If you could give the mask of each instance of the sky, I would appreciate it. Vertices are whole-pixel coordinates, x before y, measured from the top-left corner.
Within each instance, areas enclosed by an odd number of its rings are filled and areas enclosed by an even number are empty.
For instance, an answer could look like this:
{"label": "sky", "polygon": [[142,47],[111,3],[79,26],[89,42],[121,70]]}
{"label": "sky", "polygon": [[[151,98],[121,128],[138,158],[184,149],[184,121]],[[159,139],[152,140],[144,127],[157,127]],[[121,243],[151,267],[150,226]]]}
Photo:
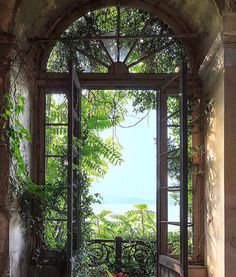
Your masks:
{"label": "sky", "polygon": [[[109,170],[105,177],[97,182],[93,182],[91,193],[99,193],[103,196],[102,205],[94,205],[93,209],[95,213],[99,213],[102,210],[106,209],[116,213],[123,213],[131,209],[134,204],[146,203],[152,211],[156,211],[156,147],[155,143],[156,133],[156,111],[151,111],[147,117],[135,127],[127,128],[116,127],[116,135],[123,148],[122,152],[124,162],[119,166],[110,165]],[[178,209],[171,201],[169,204],[169,220],[174,221],[178,220]],[[138,114],[136,119],[132,113],[130,117],[129,115],[122,124],[122,126],[129,126],[135,123],[146,114]],[[102,138],[111,137],[112,135],[112,128],[102,133]]]}
{"label": "sky", "polygon": [[[131,128],[126,128],[116,127],[116,135],[120,144],[121,144],[123,148],[122,153],[124,162],[119,166],[110,165],[109,170],[105,177],[98,182],[93,184],[92,192],[99,192],[103,197],[103,204],[108,205],[112,210],[117,209],[117,213],[125,210],[129,206],[131,207],[135,204],[146,203],[155,207],[155,193],[156,189],[155,184],[155,180],[156,150],[154,141],[155,135],[155,112],[151,112],[149,116],[136,126]],[[141,114],[136,118],[129,117],[121,124],[124,126],[128,126],[138,121],[143,115]],[[112,136],[112,129],[111,129],[103,133],[103,137]]]}

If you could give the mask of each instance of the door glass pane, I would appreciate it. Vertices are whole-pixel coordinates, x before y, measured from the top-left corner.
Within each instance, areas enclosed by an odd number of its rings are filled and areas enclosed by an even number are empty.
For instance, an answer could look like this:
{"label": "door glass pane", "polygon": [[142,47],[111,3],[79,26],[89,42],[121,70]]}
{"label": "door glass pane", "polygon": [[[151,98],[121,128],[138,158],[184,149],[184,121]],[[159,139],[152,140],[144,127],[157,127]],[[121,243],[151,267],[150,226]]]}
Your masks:
{"label": "door glass pane", "polygon": [[67,139],[68,141],[67,134],[67,126],[47,126],[46,129],[46,155],[66,155],[67,153]]}
{"label": "door glass pane", "polygon": [[68,108],[67,99],[65,94],[46,94],[46,123],[65,123],[65,125],[68,121]]}
{"label": "door glass pane", "polygon": [[175,257],[177,259],[180,254],[180,226],[168,225],[168,254]]}

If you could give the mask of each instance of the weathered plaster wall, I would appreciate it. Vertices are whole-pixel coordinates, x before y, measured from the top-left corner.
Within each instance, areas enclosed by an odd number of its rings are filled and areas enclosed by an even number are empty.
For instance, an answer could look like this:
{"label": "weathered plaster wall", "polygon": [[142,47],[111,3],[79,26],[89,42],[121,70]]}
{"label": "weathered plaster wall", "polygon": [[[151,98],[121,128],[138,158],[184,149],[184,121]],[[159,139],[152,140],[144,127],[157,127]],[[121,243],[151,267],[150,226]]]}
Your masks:
{"label": "weathered plaster wall", "polygon": [[165,1],[166,5],[171,9],[175,11],[178,11],[178,15],[183,21],[186,26],[189,26],[190,32],[201,33],[207,33],[207,37],[200,39],[193,40],[195,50],[197,53],[198,59],[197,57],[198,66],[205,57],[210,47],[214,41],[218,33],[222,28],[222,20],[214,2],[215,1],[203,1],[195,0],[191,1],[187,0],[180,1],[176,0],[171,0],[169,1]]}
{"label": "weathered plaster wall", "polygon": [[[9,247],[9,215],[8,206],[6,201],[8,193],[8,186],[9,164],[8,144],[4,140],[0,140],[0,158],[1,156],[0,163],[0,276],[6,277],[8,273],[9,261],[8,251]],[[3,92],[5,89],[5,81],[3,76],[0,76],[0,113],[4,112],[3,108],[4,104]],[[4,123],[3,119],[0,117],[0,138],[4,133],[2,127]]]}
{"label": "weathered plaster wall", "polygon": [[[61,0],[43,0],[39,1],[33,0],[22,0],[16,19],[15,29],[18,34],[23,35],[27,34],[36,36],[46,34],[49,28],[51,28],[54,20],[60,22],[63,18],[60,17],[69,10],[72,15],[67,24],[71,24],[71,20],[75,20],[76,17],[73,18],[73,14],[79,16],[81,7],[87,6],[87,9],[93,9],[108,5],[116,4],[116,1],[112,0],[101,0],[97,1],[79,0],[80,1],[70,0],[65,1]],[[152,6],[154,12],[163,11],[163,14],[159,17],[165,17],[166,21],[178,23],[173,28],[177,30],[181,27],[186,30],[191,30],[197,32],[203,32],[210,31],[212,33],[220,28],[218,13],[213,0],[180,0],[167,0],[169,1],[161,0],[142,1],[136,0],[132,1],[122,0],[119,2],[123,5],[135,6],[145,9],[145,4],[147,9]],[[167,14],[173,16],[168,18]],[[22,24],[17,24],[19,22]]]}
{"label": "weathered plaster wall", "polygon": [[205,259],[208,270],[209,277],[224,277],[224,251],[224,171],[224,91],[224,86],[223,49],[220,49],[207,69],[203,77],[205,97],[209,102],[206,130],[206,140],[205,149],[206,153],[205,184],[205,239],[206,245]]}
{"label": "weathered plaster wall", "polygon": [[[26,271],[26,246],[24,232],[24,225],[19,216],[18,202],[12,194],[9,182],[9,150],[5,140],[2,140],[0,147],[1,166],[0,169],[0,276],[6,277],[4,276],[21,277],[27,276]],[[4,84],[0,82],[2,86],[1,88],[0,100],[4,99],[4,93],[11,91],[24,96],[26,100],[25,107],[25,112],[20,119],[26,128],[30,129],[30,117],[32,119],[30,105],[30,95],[29,91],[30,83],[28,79],[26,79],[25,74],[15,72],[10,78],[5,77]],[[24,158],[29,166],[28,169],[30,173],[31,155],[31,148],[30,143],[22,142],[21,148]],[[4,108],[5,103],[1,102],[1,108]],[[1,113],[5,111],[2,109]],[[16,74],[18,78],[15,78]]]}
{"label": "weathered plaster wall", "polygon": [[16,210],[11,216],[10,222],[9,239],[9,245],[10,267],[10,276],[13,277],[26,277],[27,275],[28,261],[28,251],[27,244],[25,240],[25,227],[23,223],[19,214],[18,214]]}
{"label": "weathered plaster wall", "polygon": [[[30,239],[29,233],[25,231],[27,227],[23,221],[19,213],[19,205],[16,198],[11,197],[11,203],[9,203],[10,214],[9,235],[9,250],[10,272],[10,277],[25,277],[28,275],[27,273],[29,261],[30,247],[29,243]],[[31,129],[33,116],[32,115],[33,92],[34,84],[33,80],[26,74],[24,68],[18,67],[13,67],[11,75],[11,81],[10,85],[12,94],[24,96],[25,102],[24,113],[20,117],[20,122],[32,133]],[[21,149],[22,155],[26,163],[28,172],[31,176],[32,168],[32,146],[30,142],[22,140],[21,145]]]}
{"label": "weathered plaster wall", "polygon": [[[1,116],[0,119],[0,276],[8,276],[9,268],[9,226],[10,216],[8,203],[9,187],[9,149],[8,140],[5,134],[5,131],[3,127],[6,122]],[[9,49],[11,44],[9,36],[5,41],[0,40],[0,97],[0,114],[5,113],[5,94],[9,85],[9,76],[8,72],[10,64],[10,53]],[[6,28],[5,23],[4,26],[0,26]]]}
{"label": "weathered plaster wall", "polygon": [[[33,107],[35,90],[34,81],[34,77],[28,74],[24,67],[24,63],[20,63],[20,64],[11,69],[11,78],[10,89],[12,94],[18,96],[23,96],[25,100],[24,111],[20,116],[19,119],[26,129],[32,134],[33,124]],[[27,170],[31,175],[32,167],[32,144],[26,140],[22,140],[21,145],[21,151],[24,159],[27,165]]]}
{"label": "weathered plaster wall", "polygon": [[6,1],[1,1],[0,4],[0,31],[9,32],[12,26],[14,16],[16,11],[17,11],[18,5],[20,1],[19,0],[17,5],[17,0],[8,0]]}

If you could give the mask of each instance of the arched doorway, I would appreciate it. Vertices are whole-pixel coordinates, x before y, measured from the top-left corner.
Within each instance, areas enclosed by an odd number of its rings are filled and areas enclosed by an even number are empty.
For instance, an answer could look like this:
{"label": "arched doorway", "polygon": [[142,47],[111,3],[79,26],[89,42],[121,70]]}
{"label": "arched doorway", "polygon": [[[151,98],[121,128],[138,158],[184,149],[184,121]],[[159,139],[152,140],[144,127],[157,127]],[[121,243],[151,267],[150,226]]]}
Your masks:
{"label": "arched doorway", "polygon": [[[119,6],[106,8],[87,13],[78,20],[60,37],[56,39],[57,43],[52,52],[49,62],[49,71],[58,71],[62,73],[49,72],[45,80],[40,80],[40,85],[48,91],[67,91],[68,78],[70,78],[70,90],[76,94],[70,97],[68,104],[71,108],[71,125],[68,133],[71,156],[73,151],[73,138],[69,135],[73,130],[73,99],[75,103],[82,96],[78,96],[82,88],[135,88],[150,88],[169,94],[170,101],[178,97],[179,88],[178,83],[179,73],[173,73],[185,55],[179,39],[192,38],[191,34],[185,35],[176,35],[168,26],[151,14],[135,9]],[[160,133],[168,133],[171,128],[180,128],[181,140],[187,135],[187,122],[183,123],[183,114],[186,109],[186,102],[185,107],[178,115],[181,122],[174,124],[165,124],[165,131],[161,125],[161,120],[158,134],[160,142],[167,145],[159,152],[159,169],[158,173],[159,185],[158,196],[159,202],[158,214],[160,214],[158,239],[164,247],[158,248],[158,258],[162,254],[166,255],[168,251],[167,226],[172,225],[182,226],[180,237],[185,231],[185,237],[182,237],[181,255],[182,259],[177,273],[187,276],[188,264],[187,228],[192,226],[192,222],[187,221],[189,217],[187,203],[188,180],[183,178],[184,170],[180,170],[178,179],[182,179],[182,186],[168,187],[168,158],[162,160],[161,156],[166,154],[173,153],[174,149],[168,150],[168,138]],[[181,208],[181,220],[177,222],[169,222],[167,208],[168,192],[179,193]],[[68,235],[70,252],[68,260],[69,268],[71,263],[73,243],[72,233],[73,211],[72,197],[73,189],[71,180],[69,200],[70,211],[67,218],[72,216],[68,224],[69,231]],[[170,119],[167,102],[162,96],[159,100],[159,108],[165,106],[166,118]],[[64,72],[68,71],[67,61],[73,59],[74,65],[70,67],[70,77]],[[184,157],[184,151],[178,147],[179,155],[177,159]],[[187,81],[187,67],[183,74],[182,80]],[[192,89],[197,90],[198,85],[189,79],[192,85]],[[45,158],[59,158],[52,154],[46,154]],[[80,127],[77,131],[77,137],[81,135]],[[73,172],[71,163],[70,172],[72,178]],[[169,262],[164,259],[162,266]],[[165,270],[161,273],[158,265],[159,274],[165,274]],[[179,104],[183,100],[181,95]],[[46,126],[51,126],[49,121]],[[195,243],[200,243],[194,238]],[[185,149],[185,160],[187,155]],[[38,42],[43,43],[44,39]],[[77,112],[80,112],[77,105]],[[187,147],[185,138],[185,148]],[[163,152],[165,147],[167,151]],[[191,194],[192,186],[189,192]],[[184,86],[186,91],[186,83]]]}

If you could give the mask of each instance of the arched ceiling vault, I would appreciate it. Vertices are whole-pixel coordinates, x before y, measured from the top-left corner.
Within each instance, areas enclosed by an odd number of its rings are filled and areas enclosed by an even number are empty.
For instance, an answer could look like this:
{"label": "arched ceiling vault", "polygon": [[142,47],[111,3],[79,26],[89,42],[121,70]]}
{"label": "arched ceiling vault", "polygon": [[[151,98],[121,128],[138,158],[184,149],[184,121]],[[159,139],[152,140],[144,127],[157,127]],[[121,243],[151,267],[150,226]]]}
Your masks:
{"label": "arched ceiling vault", "polygon": [[132,0],[65,0],[6,0],[1,2],[0,7],[0,16],[1,24],[0,26],[3,31],[10,31],[10,28],[18,38],[25,39],[33,37],[50,37],[58,35],[84,12],[109,5],[115,4],[119,1],[120,4],[139,8],[145,10],[154,14],[169,25],[176,33],[209,33],[208,39],[199,39],[188,43],[193,55],[197,56],[198,52],[203,53],[205,48],[214,40],[216,35],[221,29],[221,13],[228,9],[232,11],[236,9],[235,0]]}

